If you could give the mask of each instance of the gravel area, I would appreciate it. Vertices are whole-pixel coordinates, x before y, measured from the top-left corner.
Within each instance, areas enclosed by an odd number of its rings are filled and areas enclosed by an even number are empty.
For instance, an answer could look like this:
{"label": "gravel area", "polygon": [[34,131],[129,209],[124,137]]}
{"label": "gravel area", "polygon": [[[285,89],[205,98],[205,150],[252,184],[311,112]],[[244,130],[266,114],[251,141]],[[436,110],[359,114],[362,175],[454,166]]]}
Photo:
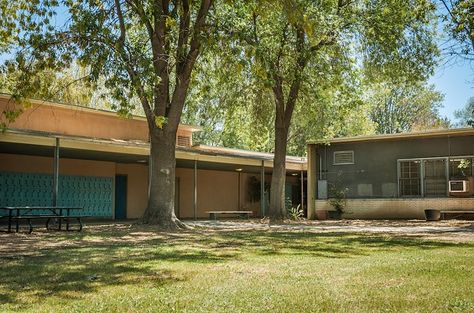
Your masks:
{"label": "gravel area", "polygon": [[254,220],[219,220],[215,221],[203,220],[198,221],[186,221],[185,223],[192,227],[224,231],[240,231],[259,230],[282,231],[334,232],[386,234],[405,236],[417,236],[435,239],[440,239],[464,241],[474,241],[474,221],[454,220],[446,220],[434,222],[430,222],[419,220],[347,220],[321,221],[289,221],[283,224],[269,225],[268,221]]}

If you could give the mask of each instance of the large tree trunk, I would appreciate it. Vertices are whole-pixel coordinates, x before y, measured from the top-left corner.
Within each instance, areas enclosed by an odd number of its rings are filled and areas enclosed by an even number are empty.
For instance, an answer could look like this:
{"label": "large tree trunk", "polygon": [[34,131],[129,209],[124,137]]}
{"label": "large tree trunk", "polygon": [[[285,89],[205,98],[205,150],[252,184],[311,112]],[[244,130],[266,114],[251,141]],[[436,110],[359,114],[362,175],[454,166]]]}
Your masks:
{"label": "large tree trunk", "polygon": [[144,223],[153,224],[157,225],[160,229],[171,230],[185,228],[185,225],[177,219],[174,212],[175,206],[175,169],[176,161],[175,152],[176,130],[164,128],[163,130],[157,129],[150,131],[150,157],[151,165],[150,189],[150,193],[148,201],[148,206],[143,217]]}
{"label": "large tree trunk", "polygon": [[286,156],[287,146],[288,128],[285,124],[284,117],[276,116],[275,127],[275,143],[274,160],[270,193],[270,203],[269,214],[271,222],[281,222],[287,215],[285,203],[285,193],[286,171]]}

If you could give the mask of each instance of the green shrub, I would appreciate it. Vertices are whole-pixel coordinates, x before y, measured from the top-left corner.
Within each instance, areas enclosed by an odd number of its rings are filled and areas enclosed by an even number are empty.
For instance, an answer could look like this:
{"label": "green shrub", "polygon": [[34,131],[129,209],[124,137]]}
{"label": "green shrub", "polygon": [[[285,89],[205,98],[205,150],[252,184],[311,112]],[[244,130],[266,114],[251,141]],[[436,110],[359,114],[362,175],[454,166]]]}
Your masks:
{"label": "green shrub", "polygon": [[296,207],[292,207],[288,209],[288,215],[290,219],[295,220],[299,220],[303,218],[304,214],[303,209],[302,211],[301,206],[300,204]]}

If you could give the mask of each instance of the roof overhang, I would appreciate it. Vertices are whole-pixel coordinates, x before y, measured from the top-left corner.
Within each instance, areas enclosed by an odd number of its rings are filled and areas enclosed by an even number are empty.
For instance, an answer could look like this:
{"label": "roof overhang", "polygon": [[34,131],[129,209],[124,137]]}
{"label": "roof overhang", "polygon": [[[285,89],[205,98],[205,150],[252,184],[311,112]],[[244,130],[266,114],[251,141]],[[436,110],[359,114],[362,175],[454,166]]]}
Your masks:
{"label": "roof overhang", "polygon": [[[0,151],[10,153],[16,153],[34,155],[52,156],[52,151],[56,144],[56,138],[59,138],[62,157],[71,158],[88,159],[131,163],[147,163],[149,158],[150,148],[148,143],[135,141],[131,142],[120,140],[102,140],[89,138],[65,136],[35,132],[33,133],[27,133],[23,131],[16,131],[8,130],[0,135]],[[241,169],[246,170],[264,167],[269,169],[273,168],[273,160],[231,155],[221,155],[213,153],[209,153],[191,148],[177,148],[176,153],[177,164],[192,164],[186,161],[198,161],[200,165],[206,164],[206,168],[224,168],[230,170]],[[301,162],[299,163],[287,163],[287,171],[291,172],[306,171],[306,163]]]}
{"label": "roof overhang", "polygon": [[363,136],[345,137],[337,138],[326,140],[315,140],[306,142],[308,145],[321,144],[327,145],[341,143],[365,142],[382,141],[410,140],[414,139],[431,138],[435,138],[455,136],[474,136],[474,128],[456,128],[458,129],[453,129],[433,130],[421,132],[414,132],[391,134],[371,135],[367,136]]}

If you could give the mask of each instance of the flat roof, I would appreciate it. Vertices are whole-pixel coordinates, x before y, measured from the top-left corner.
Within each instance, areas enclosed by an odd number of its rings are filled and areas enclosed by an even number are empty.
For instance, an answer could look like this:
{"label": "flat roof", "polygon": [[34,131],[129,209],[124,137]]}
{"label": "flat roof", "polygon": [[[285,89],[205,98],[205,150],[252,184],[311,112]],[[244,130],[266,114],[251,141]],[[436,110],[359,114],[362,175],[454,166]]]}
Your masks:
{"label": "flat roof", "polygon": [[318,144],[328,144],[346,143],[361,142],[380,141],[401,140],[405,139],[410,140],[410,139],[431,138],[441,137],[458,136],[474,136],[474,128],[455,128],[453,129],[440,129],[416,132],[410,132],[391,134],[367,135],[361,136],[345,137],[335,138],[327,140],[315,140],[307,141],[307,145]]}
{"label": "flat roof", "polygon": [[[148,142],[137,140],[98,139],[94,138],[57,134],[37,131],[30,131],[9,129],[3,133],[0,133],[0,143],[11,144],[26,145],[32,148],[41,146],[44,147],[55,147],[55,138],[60,138],[60,147],[67,149],[79,151],[86,151],[107,154],[112,154],[128,156],[128,159],[141,163],[149,156],[150,150]],[[240,165],[259,167],[263,165],[268,168],[273,168],[273,154],[234,149],[214,147],[197,146],[188,148],[176,146],[176,158],[183,160],[195,160],[218,164],[235,164],[238,168]],[[297,171],[306,170],[306,158],[287,157],[287,171]]]}
{"label": "flat roof", "polygon": [[[259,152],[247,150],[232,148],[214,146],[202,145],[196,145],[191,148],[201,151],[216,154],[225,155],[229,155],[245,157],[249,157],[264,160],[273,160],[275,154],[271,153]],[[305,164],[308,160],[304,157],[290,156],[286,156],[286,162]]]}
{"label": "flat roof", "polygon": [[[72,110],[105,115],[109,116],[118,117],[117,112],[109,110],[102,109],[89,107],[81,105],[64,103],[54,102],[38,99],[28,98],[27,101],[33,104],[40,105],[44,105]],[[179,128],[193,132],[202,131],[202,127],[193,125],[183,124],[179,123]],[[146,122],[146,118],[144,116],[136,115],[132,115],[131,119],[140,120]],[[0,93],[0,98],[3,99],[10,100],[12,95],[4,93]]]}

